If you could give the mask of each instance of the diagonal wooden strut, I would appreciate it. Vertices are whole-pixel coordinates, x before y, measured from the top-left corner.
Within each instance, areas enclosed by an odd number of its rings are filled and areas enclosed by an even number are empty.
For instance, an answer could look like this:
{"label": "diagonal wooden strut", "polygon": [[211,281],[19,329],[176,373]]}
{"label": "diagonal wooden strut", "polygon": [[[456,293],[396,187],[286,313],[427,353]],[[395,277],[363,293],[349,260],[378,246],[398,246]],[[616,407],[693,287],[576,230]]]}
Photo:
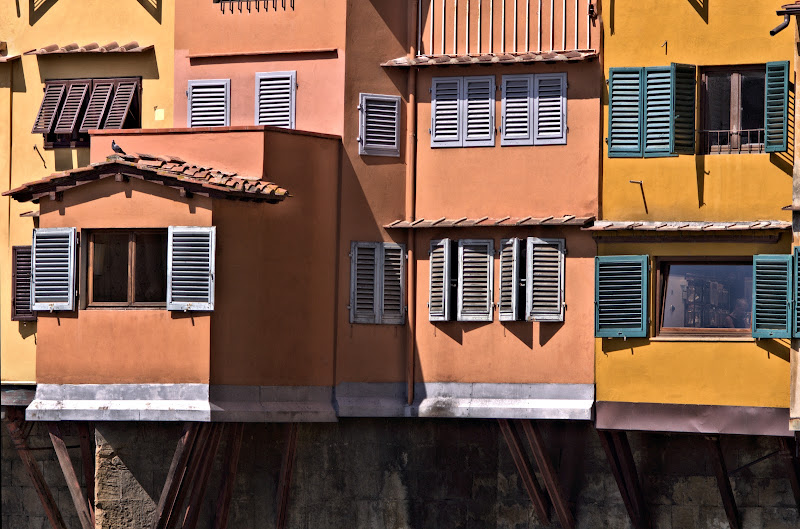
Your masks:
{"label": "diagonal wooden strut", "polygon": [[77,426],[79,434],[81,453],[82,467],[85,484],[87,501],[93,528],[95,523],[95,486],[94,455],[91,449],[91,442],[90,433],[93,429],[88,422],[78,422]]}
{"label": "diagonal wooden strut", "polygon": [[740,529],[740,519],[738,511],[730,482],[728,473],[721,447],[719,436],[707,436],[707,444],[710,460],[714,469],[721,495],[723,504],[731,529]]}
{"label": "diagonal wooden strut", "polygon": [[285,529],[289,502],[289,497],[293,466],[296,448],[297,432],[297,423],[291,422],[287,434],[286,446],[281,471],[278,488],[276,525],[276,529]]}
{"label": "diagonal wooden strut", "polygon": [[213,423],[211,427],[211,432],[209,440],[205,446],[201,456],[196,478],[191,484],[192,488],[183,522],[182,529],[195,529],[198,522],[203,500],[215,458],[225,426],[224,423]]}
{"label": "diagonal wooden strut", "polygon": [[223,472],[222,483],[218,497],[215,518],[214,529],[227,529],[229,510],[238,468],[238,464],[243,436],[244,427],[244,423],[234,423],[229,427],[225,455],[223,465]]}
{"label": "diagonal wooden strut", "polygon": [[548,511],[548,502],[537,482],[529,462],[522,448],[522,444],[517,433],[507,419],[498,419],[501,431],[509,448],[512,457],[519,473],[524,486],[533,504],[539,518],[543,524],[548,525],[550,522]]}
{"label": "diagonal wooden strut", "polygon": [[602,445],[610,465],[624,503],[634,529],[650,529],[651,525],[629,443],[625,431],[603,430],[597,430]]}
{"label": "diagonal wooden strut", "polygon": [[209,440],[212,429],[212,423],[200,423],[198,434],[188,461],[187,467],[178,486],[177,494],[171,511],[165,513],[167,517],[165,528],[170,529],[174,527],[178,524],[179,518],[182,522],[181,510],[190,488],[196,477],[202,460],[202,455]]}
{"label": "diagonal wooden strut", "polygon": [[68,488],[77,512],[82,529],[94,529],[94,525],[92,519],[92,515],[89,510],[88,501],[81,490],[80,485],[65,443],[57,423],[52,422],[48,424],[51,440],[58,459]]}
{"label": "diagonal wooden strut", "polygon": [[186,469],[190,454],[197,438],[199,423],[185,423],[184,428],[175,451],[151,526],[151,529],[164,529],[170,514],[173,510],[179,487]]}
{"label": "diagonal wooden strut", "polygon": [[800,459],[797,452],[797,443],[794,439],[781,437],[780,444],[782,455],[786,462],[788,475],[791,485],[795,501],[798,511],[800,511]]}

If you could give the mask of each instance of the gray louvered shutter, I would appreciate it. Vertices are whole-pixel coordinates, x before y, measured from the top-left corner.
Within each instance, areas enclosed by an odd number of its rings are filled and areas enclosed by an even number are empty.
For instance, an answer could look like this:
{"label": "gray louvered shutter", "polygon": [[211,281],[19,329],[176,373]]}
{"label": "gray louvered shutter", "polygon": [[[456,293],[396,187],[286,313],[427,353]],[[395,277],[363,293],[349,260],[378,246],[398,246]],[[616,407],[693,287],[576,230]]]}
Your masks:
{"label": "gray louvered shutter", "polygon": [[32,258],[31,246],[12,246],[12,288],[11,321],[36,321],[36,313],[31,310],[31,256]]}
{"label": "gray louvered shutter", "polygon": [[785,152],[788,148],[788,97],[790,73],[788,60],[766,63],[765,88],[765,115],[764,119],[765,135],[765,152]]}
{"label": "gray louvered shutter", "polygon": [[757,338],[789,338],[791,334],[792,292],[792,255],[754,255],[753,260],[753,291],[752,314],[752,337]]}
{"label": "gray louvered shutter", "polygon": [[87,80],[86,82],[74,82],[70,84],[60,112],[57,119],[54,132],[58,134],[72,134],[75,130],[90,88],[90,84]]}
{"label": "gray louvered shutter", "polygon": [[649,268],[647,255],[634,255],[630,256],[596,256],[595,283],[595,337],[646,337],[648,322],[648,286]]}
{"label": "gray louvered shutter", "polygon": [[33,230],[32,259],[31,300],[31,310],[45,312],[73,310],[75,297],[76,227],[68,228],[41,228]]}
{"label": "gray louvered shutter", "polygon": [[359,115],[359,155],[392,156],[397,158],[400,154],[400,97],[374,94],[360,94]]}
{"label": "gray louvered shutter", "polygon": [[379,292],[379,257],[380,243],[372,242],[362,242],[352,241],[351,246],[351,277],[350,300],[350,323],[378,323]]}
{"label": "gray louvered shutter", "polygon": [[463,142],[463,134],[461,118],[461,100],[463,96],[463,77],[451,77],[449,78],[433,78],[432,82],[431,119],[431,147],[454,147],[461,146]]}
{"label": "gray louvered shutter", "polygon": [[527,241],[526,264],[526,309],[527,319],[531,321],[564,321],[564,295],[565,257],[566,252],[564,239],[544,239],[529,237]]}
{"label": "gray louvered shutter", "polygon": [[528,75],[502,75],[501,104],[501,145],[533,145],[533,75]]}
{"label": "gray louvered shutter", "polygon": [[113,97],[109,106],[108,114],[103,125],[104,129],[123,129],[137,92],[138,83],[135,79],[130,81],[122,81],[116,84],[116,88]]}
{"label": "gray louvered shutter", "polygon": [[450,239],[431,240],[429,254],[430,270],[429,303],[429,321],[449,321],[451,317],[451,308],[452,256],[452,243]]}
{"label": "gray louvered shutter", "polygon": [[489,76],[464,77],[464,115],[463,146],[493,146],[495,138],[494,130],[495,110],[495,76]]}
{"label": "gray louvered shutter", "polygon": [[40,133],[47,134],[51,132],[66,89],[65,83],[62,82],[58,83],[46,83],[45,92],[31,133]]}
{"label": "gray louvered shutter", "polygon": [[566,144],[567,128],[567,73],[558,73],[556,74],[539,74],[534,77],[534,143],[538,145],[559,144]]}
{"label": "gray louvered shutter", "polygon": [[220,79],[218,80],[190,80],[188,86],[187,111],[187,126],[192,127],[230,126],[230,79]]}
{"label": "gray louvered shutter", "polygon": [[215,245],[216,227],[195,227],[169,226],[168,231],[167,310],[188,311],[210,311],[214,310]]}
{"label": "gray louvered shutter", "polygon": [[295,122],[296,71],[278,72],[256,73],[255,84],[255,124],[295,129]]}
{"label": "gray louvered shutter", "polygon": [[112,94],[114,83],[111,81],[99,81],[94,83],[88,105],[80,127],[79,132],[86,132],[93,129],[100,129],[104,117]]}
{"label": "gray louvered shutter", "polygon": [[502,239],[500,245],[500,269],[498,315],[500,321],[516,321],[520,319],[520,303],[519,299],[521,246],[519,237],[509,239]]}
{"label": "gray louvered shutter", "polygon": [[672,127],[670,139],[670,151],[674,154],[695,154],[695,117],[696,95],[696,66],[672,63],[671,68],[672,103],[671,110],[672,114],[671,119]]}
{"label": "gray louvered shutter", "polygon": [[458,255],[458,321],[492,321],[493,315],[493,274],[494,240],[459,240]]}
{"label": "gray louvered shutter", "polygon": [[644,113],[643,138],[644,142],[643,149],[645,156],[660,156],[670,154],[672,123],[672,100],[671,73],[669,67],[646,67],[643,73],[643,107]]}
{"label": "gray louvered shutter", "polygon": [[405,246],[401,244],[389,243],[383,243],[381,246],[380,273],[382,280],[380,284],[380,303],[379,322],[385,324],[403,324],[405,316],[405,252]]}
{"label": "gray louvered shutter", "polygon": [[608,120],[608,157],[642,157],[642,129],[643,103],[642,86],[643,68],[610,68],[609,73],[609,97]]}

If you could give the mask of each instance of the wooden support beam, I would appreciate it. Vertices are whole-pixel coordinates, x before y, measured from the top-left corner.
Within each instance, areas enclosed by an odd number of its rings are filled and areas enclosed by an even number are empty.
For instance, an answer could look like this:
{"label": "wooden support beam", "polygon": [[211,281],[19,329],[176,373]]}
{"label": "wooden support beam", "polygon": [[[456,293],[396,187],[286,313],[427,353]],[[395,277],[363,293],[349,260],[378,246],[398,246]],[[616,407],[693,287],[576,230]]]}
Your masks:
{"label": "wooden support beam", "polygon": [[176,448],[151,525],[151,529],[164,529],[170,513],[173,509],[178,490],[187,466],[190,455],[198,434],[199,423],[185,423],[182,434],[178,441]]}
{"label": "wooden support beam", "polygon": [[800,459],[797,452],[797,442],[792,438],[788,438],[780,437],[780,444],[782,456],[786,462],[787,473],[789,478],[798,511],[800,512]]}
{"label": "wooden support beam", "polygon": [[52,443],[58,459],[68,488],[77,512],[82,529],[94,529],[91,512],[89,512],[88,501],[81,490],[80,485],[64,440],[57,423],[51,421],[48,426],[50,437]]}
{"label": "wooden support beam", "polygon": [[509,448],[510,452],[521,478],[523,484],[533,504],[541,523],[549,525],[550,521],[547,500],[536,479],[528,459],[523,450],[521,441],[517,433],[507,419],[498,419],[501,431]]}
{"label": "wooden support beam", "polygon": [[738,511],[730,482],[728,473],[721,447],[719,436],[706,436],[709,458],[714,469],[721,495],[723,504],[731,529],[740,529],[740,520]]}
{"label": "wooden support beam", "polygon": [[196,477],[191,484],[192,488],[185,514],[183,522],[182,529],[195,529],[199,519],[199,515],[202,508],[202,501],[204,497],[216,454],[218,449],[224,428],[224,423],[211,423],[211,433],[202,453]]}
{"label": "wooden support beam", "polygon": [[92,450],[91,433],[93,429],[88,422],[77,422],[78,433],[79,432],[82,466],[84,477],[88,507],[90,512],[93,526],[95,522],[95,486],[94,455]]}
{"label": "wooden support beam", "polygon": [[171,529],[175,527],[181,517],[181,510],[190,487],[194,480],[198,470],[201,456],[205,446],[208,441],[211,428],[211,423],[200,423],[198,429],[197,437],[190,454],[187,466],[179,484],[177,493],[171,510],[165,513],[166,520],[164,525],[165,529]]}
{"label": "wooden support beam", "polygon": [[563,492],[560,487],[555,470],[550,460],[547,455],[543,440],[539,428],[535,421],[531,420],[521,420],[522,427],[535,460],[537,467],[538,467],[557,516],[563,529],[574,529],[575,522]]}
{"label": "wooden support beam", "polygon": [[6,416],[4,420],[15,448],[37,493],[52,529],[67,529],[55,500],[27,443],[26,436],[24,432],[25,426],[23,409],[14,407],[6,407]]}
{"label": "wooden support beam", "polygon": [[293,422],[289,424],[283,461],[279,480],[278,489],[276,523],[276,529],[285,529],[289,502],[289,497],[292,474],[296,448],[297,432],[297,423]]}
{"label": "wooden support beam", "polygon": [[606,430],[597,430],[602,445],[608,460],[633,527],[637,529],[647,529],[651,527],[649,517],[643,497],[630,447],[625,432]]}
{"label": "wooden support beam", "polygon": [[228,430],[227,442],[223,466],[223,473],[222,482],[217,502],[214,529],[227,529],[229,510],[238,468],[238,464],[243,436],[244,427],[244,423],[233,423]]}

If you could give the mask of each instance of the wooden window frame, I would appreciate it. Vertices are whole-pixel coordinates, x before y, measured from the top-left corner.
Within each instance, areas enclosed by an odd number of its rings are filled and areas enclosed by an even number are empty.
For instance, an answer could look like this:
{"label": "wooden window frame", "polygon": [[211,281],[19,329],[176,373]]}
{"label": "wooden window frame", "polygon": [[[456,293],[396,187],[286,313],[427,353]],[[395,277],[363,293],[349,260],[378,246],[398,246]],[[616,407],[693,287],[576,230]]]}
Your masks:
{"label": "wooden window frame", "polygon": [[[746,65],[728,65],[701,67],[700,98],[699,102],[702,142],[700,149],[700,154],[746,154],[750,153],[761,154],[765,152],[765,143],[762,136],[762,142],[748,143],[740,143],[740,138],[733,134],[741,131],[741,117],[740,113],[741,91],[741,72],[763,72],[766,80],[766,64],[748,64]],[[722,145],[710,146],[705,136],[708,125],[708,100],[707,77],[709,73],[731,73],[730,119],[729,144],[726,151]],[[766,135],[765,126],[763,135]]]}

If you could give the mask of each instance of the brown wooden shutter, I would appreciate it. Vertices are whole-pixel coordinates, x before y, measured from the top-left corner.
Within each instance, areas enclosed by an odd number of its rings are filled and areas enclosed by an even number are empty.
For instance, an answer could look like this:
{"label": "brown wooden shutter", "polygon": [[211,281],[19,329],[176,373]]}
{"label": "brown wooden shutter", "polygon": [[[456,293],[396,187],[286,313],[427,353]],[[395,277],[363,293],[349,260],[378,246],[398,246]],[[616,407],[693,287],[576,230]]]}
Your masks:
{"label": "brown wooden shutter", "polygon": [[87,80],[86,82],[74,82],[69,84],[66,97],[60,113],[56,122],[55,133],[60,134],[71,134],[75,131],[78,121],[89,91],[90,84]]}
{"label": "brown wooden shutter", "polygon": [[114,83],[111,81],[97,81],[94,85],[86,112],[85,113],[79,131],[83,133],[89,130],[101,128],[101,124],[110,100]]}
{"label": "brown wooden shutter", "polygon": [[36,321],[36,314],[31,309],[31,246],[14,246],[12,249],[12,292],[11,315],[12,321]]}
{"label": "brown wooden shutter", "polygon": [[134,81],[122,81],[118,83],[103,129],[122,129],[128,113],[137,90],[138,82]]}
{"label": "brown wooden shutter", "polygon": [[66,83],[61,82],[59,83],[47,83],[45,89],[45,93],[33,128],[31,133],[42,133],[46,134],[51,132],[57,112],[61,104],[66,88]]}

